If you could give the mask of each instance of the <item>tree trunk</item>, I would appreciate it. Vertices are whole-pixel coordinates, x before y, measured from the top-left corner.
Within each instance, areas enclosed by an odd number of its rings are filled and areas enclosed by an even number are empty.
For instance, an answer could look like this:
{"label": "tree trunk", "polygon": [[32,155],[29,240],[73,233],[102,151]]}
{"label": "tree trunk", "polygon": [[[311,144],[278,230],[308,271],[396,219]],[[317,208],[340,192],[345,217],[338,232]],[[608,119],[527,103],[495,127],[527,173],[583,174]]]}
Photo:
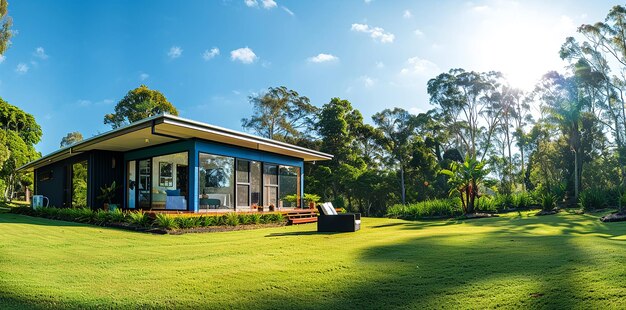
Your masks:
{"label": "tree trunk", "polygon": [[402,204],[404,205],[406,204],[405,195],[405,184],[404,173],[404,169],[403,165],[400,166],[401,182],[401,194]]}

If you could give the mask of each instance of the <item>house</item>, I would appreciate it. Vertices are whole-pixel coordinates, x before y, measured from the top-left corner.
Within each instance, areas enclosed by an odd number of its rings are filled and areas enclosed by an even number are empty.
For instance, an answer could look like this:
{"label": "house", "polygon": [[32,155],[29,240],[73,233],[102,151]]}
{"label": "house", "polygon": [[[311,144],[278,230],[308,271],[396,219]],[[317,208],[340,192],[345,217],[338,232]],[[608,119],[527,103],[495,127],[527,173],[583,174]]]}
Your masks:
{"label": "house", "polygon": [[42,157],[21,167],[21,171],[34,172],[34,194],[48,197],[50,206],[64,207],[101,206],[104,202],[97,198],[101,193],[100,188],[109,185],[114,181],[121,186],[113,202],[119,204],[125,209],[168,210],[199,212],[243,211],[272,205],[279,209],[301,208],[304,188],[304,163],[331,159],[332,155],[309,149],[166,114],[160,114],[90,138]]}

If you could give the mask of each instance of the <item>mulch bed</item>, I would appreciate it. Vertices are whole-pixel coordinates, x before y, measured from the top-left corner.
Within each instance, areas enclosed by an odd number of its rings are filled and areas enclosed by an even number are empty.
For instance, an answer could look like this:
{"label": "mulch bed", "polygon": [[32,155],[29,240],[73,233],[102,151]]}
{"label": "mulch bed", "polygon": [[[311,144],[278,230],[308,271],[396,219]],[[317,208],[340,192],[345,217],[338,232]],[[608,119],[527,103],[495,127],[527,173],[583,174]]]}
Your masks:
{"label": "mulch bed", "polygon": [[458,217],[456,219],[462,220],[469,219],[492,218],[490,217],[499,217],[499,215],[498,214],[484,213],[472,213],[474,214],[469,214]]}
{"label": "mulch bed", "polygon": [[535,216],[553,215],[559,213],[559,210],[557,209],[553,209],[555,210],[548,210],[550,211],[542,210],[540,211],[535,214]]}
{"label": "mulch bed", "polygon": [[622,213],[617,212],[610,214],[604,216],[600,218],[600,221],[605,222],[613,222],[626,221],[626,213]]}
{"label": "mulch bed", "polygon": [[180,235],[188,233],[197,233],[220,232],[232,231],[247,230],[285,226],[288,223],[285,222],[281,223],[276,223],[247,225],[227,226],[212,226],[183,229],[172,229],[170,230],[161,228],[147,227],[139,227],[126,223],[111,223],[103,226],[106,227],[110,227],[139,232],[158,234]]}

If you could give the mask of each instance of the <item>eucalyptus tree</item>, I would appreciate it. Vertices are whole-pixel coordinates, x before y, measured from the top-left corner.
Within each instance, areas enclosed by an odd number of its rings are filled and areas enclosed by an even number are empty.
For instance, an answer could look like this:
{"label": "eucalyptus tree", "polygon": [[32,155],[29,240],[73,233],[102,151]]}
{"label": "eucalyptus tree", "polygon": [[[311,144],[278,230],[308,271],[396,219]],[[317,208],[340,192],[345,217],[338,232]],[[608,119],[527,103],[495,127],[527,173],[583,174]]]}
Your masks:
{"label": "eucalyptus tree", "polygon": [[160,91],[150,89],[145,85],[141,85],[137,88],[129,91],[116,105],[114,109],[115,113],[106,114],[104,118],[104,124],[111,125],[113,129],[118,128],[127,124],[138,121],[145,118],[162,113],[168,113],[174,115],[179,115],[177,110]]}
{"label": "eucalyptus tree", "polygon": [[443,73],[428,81],[427,90],[429,94],[431,103],[437,106],[437,117],[454,136],[458,143],[457,148],[472,158],[476,158],[480,155],[483,160],[492,143],[493,135],[500,123],[500,118],[502,111],[501,93],[497,92],[502,83],[502,75],[497,72],[482,72],[466,71],[462,69],[452,69],[447,73]]}
{"label": "eucalyptus tree", "polygon": [[61,139],[60,146],[61,148],[69,146],[74,144],[83,140],[83,135],[79,132],[71,132]]}
{"label": "eucalyptus tree", "polygon": [[388,153],[388,159],[390,166],[398,169],[400,177],[401,197],[402,204],[406,204],[406,196],[405,173],[406,168],[411,156],[412,139],[415,134],[416,121],[414,116],[404,109],[398,108],[386,109],[373,115],[372,118],[374,123],[382,134],[380,143]]}
{"label": "eucalyptus tree", "polygon": [[278,140],[290,142],[307,134],[310,130],[315,121],[314,117],[317,110],[315,106],[311,104],[308,97],[300,95],[297,91],[288,89],[284,86],[278,87],[271,87],[265,92],[254,96],[250,96],[249,100],[253,105],[253,115],[249,118],[244,118],[241,120],[243,128],[263,137]]}
{"label": "eucalyptus tree", "polygon": [[8,0],[0,0],[0,55],[4,54],[8,47],[9,47],[10,39],[12,35],[11,27],[12,25],[12,19],[7,15],[8,11]]}

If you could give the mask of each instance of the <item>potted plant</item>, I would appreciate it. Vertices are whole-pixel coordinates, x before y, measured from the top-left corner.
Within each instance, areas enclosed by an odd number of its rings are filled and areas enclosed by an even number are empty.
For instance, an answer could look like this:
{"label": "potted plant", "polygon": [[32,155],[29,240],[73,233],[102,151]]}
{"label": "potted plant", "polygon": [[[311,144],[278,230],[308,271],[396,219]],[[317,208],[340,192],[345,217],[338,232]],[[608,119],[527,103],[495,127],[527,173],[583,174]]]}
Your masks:
{"label": "potted plant", "polygon": [[101,195],[97,197],[99,199],[104,201],[104,209],[106,210],[113,211],[117,209],[118,208],[118,204],[112,203],[115,198],[118,187],[115,181],[113,181],[110,186],[107,186],[101,187]]}
{"label": "potted plant", "polygon": [[321,198],[320,196],[313,194],[305,194],[304,197],[305,202],[308,203],[309,208],[311,209],[315,209],[317,203]]}

